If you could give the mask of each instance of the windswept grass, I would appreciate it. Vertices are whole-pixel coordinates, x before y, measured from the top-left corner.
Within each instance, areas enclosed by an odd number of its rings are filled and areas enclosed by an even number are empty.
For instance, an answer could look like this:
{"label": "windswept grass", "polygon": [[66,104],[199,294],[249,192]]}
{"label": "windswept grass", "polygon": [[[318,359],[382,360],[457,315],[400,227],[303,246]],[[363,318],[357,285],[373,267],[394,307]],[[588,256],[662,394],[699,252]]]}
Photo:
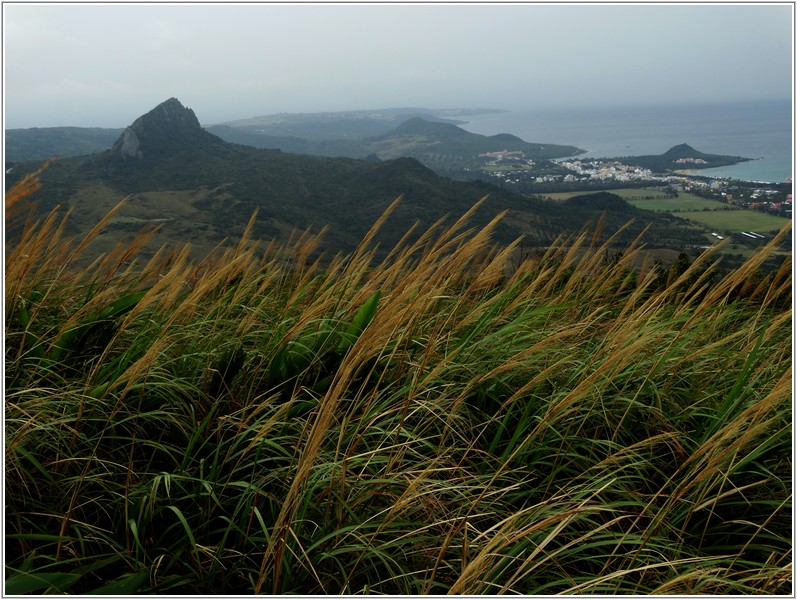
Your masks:
{"label": "windswept grass", "polygon": [[[777,245],[776,239],[733,274],[714,274],[711,252],[668,280],[654,266],[632,270],[643,239],[610,261],[608,247],[586,232],[510,269],[512,249],[491,246],[490,229],[469,230],[467,213],[453,224],[437,223],[412,243],[401,243],[377,264],[370,241],[389,210],[353,254],[311,263],[319,238],[304,234],[285,246],[256,244],[249,236],[201,264],[189,263],[187,249],[160,253],[143,265],[135,261],[148,233],[81,268],[73,267],[92,238],[69,240],[54,216],[28,224],[6,263],[6,593],[237,594],[556,594],[786,594],[792,590],[791,265],[762,278],[756,270]],[[33,178],[7,194],[7,212],[36,186]]]}

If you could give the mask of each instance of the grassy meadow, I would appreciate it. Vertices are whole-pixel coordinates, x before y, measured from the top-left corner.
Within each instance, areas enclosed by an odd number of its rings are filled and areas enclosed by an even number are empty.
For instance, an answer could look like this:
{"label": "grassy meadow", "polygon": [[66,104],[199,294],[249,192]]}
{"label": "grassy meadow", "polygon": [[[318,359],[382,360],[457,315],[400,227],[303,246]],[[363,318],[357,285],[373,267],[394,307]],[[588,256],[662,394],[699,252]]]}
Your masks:
{"label": "grassy meadow", "polygon": [[[187,246],[136,260],[150,232],[111,249],[84,268],[81,256],[104,222],[85,239],[71,240],[56,215],[28,222],[21,240],[6,256],[5,523],[5,593],[186,594],[789,594],[792,590],[791,260],[765,277],[758,269],[777,239],[729,275],[713,271],[713,251],[675,269],[653,264],[632,270],[642,241],[616,254],[588,231],[517,263],[512,250],[491,245],[490,229],[470,230],[467,213],[453,225],[432,227],[414,243],[399,243],[380,263],[373,259],[372,235],[390,216],[390,208],[352,254],[310,263],[318,238],[297,234],[288,245],[260,244],[248,237],[202,262],[191,262]],[[21,208],[37,182],[31,176],[6,194],[7,219],[25,218]]]}
{"label": "grassy meadow", "polygon": [[702,211],[706,210],[711,211],[727,210],[731,207],[722,202],[703,198],[691,193],[678,192],[676,198],[639,198],[635,197],[625,198],[629,203],[635,206],[646,210],[670,212],[676,211],[679,217],[681,212],[686,211]]}
{"label": "grassy meadow", "polygon": [[760,233],[777,231],[790,225],[790,219],[753,210],[741,209],[737,210],[701,211],[686,211],[677,213],[678,217],[700,223],[717,232],[729,232],[752,231]]}

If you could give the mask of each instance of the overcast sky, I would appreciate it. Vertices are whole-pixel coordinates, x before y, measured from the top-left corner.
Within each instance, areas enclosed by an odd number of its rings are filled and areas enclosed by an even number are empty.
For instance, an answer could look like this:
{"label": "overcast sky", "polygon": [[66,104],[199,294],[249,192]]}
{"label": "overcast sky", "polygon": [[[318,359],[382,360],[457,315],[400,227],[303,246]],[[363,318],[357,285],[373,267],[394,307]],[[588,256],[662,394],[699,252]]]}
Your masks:
{"label": "overcast sky", "polygon": [[280,112],[313,112],[410,106],[431,108],[482,107],[515,109],[701,102],[790,98],[792,87],[792,4],[710,5],[541,5],[315,4],[257,5],[157,4],[53,5],[3,3],[5,128],[64,126],[123,127],[164,100],[175,97],[194,110],[203,125]]}

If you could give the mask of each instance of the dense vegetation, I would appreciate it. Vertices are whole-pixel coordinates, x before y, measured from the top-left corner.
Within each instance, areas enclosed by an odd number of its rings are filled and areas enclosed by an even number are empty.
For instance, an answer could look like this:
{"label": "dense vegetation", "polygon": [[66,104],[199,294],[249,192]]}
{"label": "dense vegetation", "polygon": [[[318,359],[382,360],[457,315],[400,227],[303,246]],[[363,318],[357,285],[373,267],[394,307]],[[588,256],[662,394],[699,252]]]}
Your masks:
{"label": "dense vegetation", "polygon": [[[790,593],[792,581],[791,269],[789,261],[765,277],[756,271],[772,244],[727,276],[712,275],[712,254],[669,268],[631,269],[638,243],[617,255],[588,234],[553,244],[546,254],[511,263],[511,248],[492,247],[488,226],[467,230],[468,213],[451,226],[434,225],[412,243],[400,243],[381,261],[374,260],[371,241],[393,206],[353,252],[322,266],[308,261],[318,240],[308,235],[263,248],[246,236],[221,257],[191,264],[186,250],[162,253],[145,263],[134,260],[146,234],[80,270],[73,265],[104,223],[84,238],[68,240],[57,215],[27,224],[22,240],[6,258],[6,572],[5,593],[358,594],[520,593],[667,594]],[[37,183],[28,177],[6,195],[7,218],[13,219]]]}

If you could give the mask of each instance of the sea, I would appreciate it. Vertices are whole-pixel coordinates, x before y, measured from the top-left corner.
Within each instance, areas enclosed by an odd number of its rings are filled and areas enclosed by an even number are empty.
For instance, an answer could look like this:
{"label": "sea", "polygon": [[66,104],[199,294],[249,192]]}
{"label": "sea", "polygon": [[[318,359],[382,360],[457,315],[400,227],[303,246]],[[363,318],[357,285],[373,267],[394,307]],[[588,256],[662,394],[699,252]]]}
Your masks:
{"label": "sea", "polygon": [[763,182],[783,182],[793,177],[794,162],[793,113],[791,101],[758,101],[684,105],[620,107],[613,108],[525,109],[460,117],[468,122],[459,126],[469,131],[485,135],[510,133],[528,142],[572,145],[587,151],[580,158],[599,158],[662,154],[675,145],[686,143],[702,153],[741,156],[755,160],[724,167],[691,171],[700,175]]}

